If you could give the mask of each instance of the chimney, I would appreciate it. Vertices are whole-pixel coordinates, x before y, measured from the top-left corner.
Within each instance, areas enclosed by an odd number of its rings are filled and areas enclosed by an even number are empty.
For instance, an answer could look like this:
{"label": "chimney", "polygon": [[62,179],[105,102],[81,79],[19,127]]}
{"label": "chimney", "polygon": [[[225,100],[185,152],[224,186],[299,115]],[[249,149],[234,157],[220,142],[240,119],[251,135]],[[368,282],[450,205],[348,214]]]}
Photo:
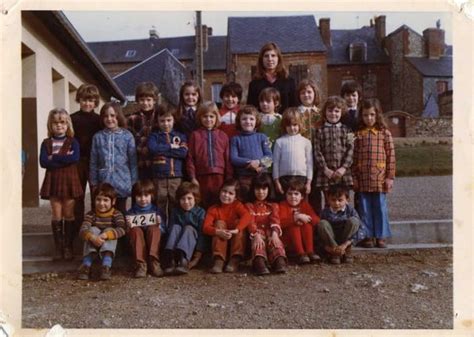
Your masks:
{"label": "chimney", "polygon": [[213,31],[212,27],[208,27],[208,36],[212,36],[213,32]]}
{"label": "chimney", "polygon": [[382,15],[375,17],[375,33],[377,41],[381,44],[386,36],[386,17],[385,15]]}
{"label": "chimney", "polygon": [[331,42],[330,23],[330,18],[321,18],[319,21],[319,28],[322,39],[324,44],[328,47],[329,47],[333,44]]}
{"label": "chimney", "polygon": [[441,29],[435,28],[428,28],[423,31],[423,37],[425,41],[425,47],[426,53],[428,58],[433,59],[438,59],[444,54],[445,42],[445,31]]}
{"label": "chimney", "polygon": [[[205,53],[208,49],[208,36],[209,30],[207,26],[208,25],[202,25],[202,34],[203,50]],[[212,29],[211,27],[211,31],[212,33]]]}

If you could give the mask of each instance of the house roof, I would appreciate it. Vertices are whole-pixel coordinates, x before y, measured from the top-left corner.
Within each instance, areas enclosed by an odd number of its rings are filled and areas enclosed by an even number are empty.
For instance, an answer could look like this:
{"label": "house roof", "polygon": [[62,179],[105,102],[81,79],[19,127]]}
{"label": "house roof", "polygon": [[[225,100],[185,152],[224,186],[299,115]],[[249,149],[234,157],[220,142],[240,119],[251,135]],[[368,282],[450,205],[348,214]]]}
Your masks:
{"label": "house roof", "polygon": [[355,62],[350,62],[349,49],[350,44],[354,42],[365,42],[367,46],[367,60],[364,62],[357,62],[358,64],[362,63],[366,64],[373,63],[389,63],[389,58],[383,49],[376,40],[375,31],[375,27],[363,27],[359,29],[345,30],[331,30],[331,39],[332,45],[328,49],[328,65],[350,64]]}
{"label": "house roof", "polygon": [[123,93],[112,79],[103,66],[67,18],[61,11],[28,11],[33,15],[39,19],[54,35],[60,42],[67,46],[69,50],[77,59],[80,64],[90,71],[90,73],[102,86],[108,90],[113,97],[122,101],[125,101],[125,97]]}
{"label": "house roof", "polygon": [[412,33],[418,35],[420,37],[422,37],[422,35],[417,32],[416,31],[412,29],[408,26],[404,24],[386,36],[387,37],[391,37],[391,36],[396,34],[404,30],[408,30]]}
{"label": "house roof", "polygon": [[114,77],[114,79],[117,84],[127,96],[134,96],[136,86],[140,83],[146,81],[152,81],[158,88],[161,94],[170,102],[177,105],[179,100],[179,90],[181,85],[185,78],[185,66],[174,57],[168,49],[163,49],[140,63],[128,69],[124,72]]}
{"label": "house roof", "polygon": [[[193,60],[195,51],[195,36],[186,36],[182,37],[148,39],[126,40],[112,41],[92,42],[88,43],[91,50],[96,54],[98,59],[104,64],[113,63],[137,63],[142,61],[162,50],[167,48],[178,60]],[[226,68],[225,62],[226,48],[226,36],[209,36],[208,39],[209,46],[208,51],[203,53],[204,63],[204,70],[222,70]]]}
{"label": "house roof", "polygon": [[437,59],[431,59],[423,57],[405,57],[406,60],[415,67],[417,71],[425,77],[452,77],[452,57],[448,56]]}
{"label": "house roof", "polygon": [[313,15],[306,16],[259,17],[228,17],[228,46],[231,54],[237,54],[258,53],[261,47],[266,43],[272,41],[276,43],[284,53],[321,52],[325,52],[326,48],[321,37]]}

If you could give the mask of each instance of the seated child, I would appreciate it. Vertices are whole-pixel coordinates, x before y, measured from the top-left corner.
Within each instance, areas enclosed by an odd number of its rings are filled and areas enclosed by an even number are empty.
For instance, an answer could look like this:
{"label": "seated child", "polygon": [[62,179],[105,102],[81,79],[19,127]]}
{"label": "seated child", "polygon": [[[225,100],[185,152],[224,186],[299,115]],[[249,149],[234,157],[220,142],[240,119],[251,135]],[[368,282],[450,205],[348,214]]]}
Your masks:
{"label": "seated child", "polygon": [[365,238],[365,228],[359,217],[357,211],[348,203],[349,197],[349,191],[347,187],[336,185],[332,185],[328,191],[328,201],[329,205],[324,208],[321,214],[321,220],[317,230],[318,237],[319,237],[325,250],[329,255],[329,262],[332,264],[341,264],[341,256],[343,262],[352,263],[354,258],[351,255],[351,246]]}
{"label": "seated child", "polygon": [[179,206],[174,208],[171,213],[169,224],[170,229],[168,239],[164,250],[166,266],[164,271],[165,275],[178,274],[188,274],[188,263],[192,257],[199,236],[202,235],[202,226],[205,215],[205,210],[198,206],[200,199],[199,187],[193,183],[187,182],[183,182],[178,188],[176,192],[176,198],[179,202]]}
{"label": "seated child", "polygon": [[288,186],[285,194],[286,200],[279,203],[280,211],[280,223],[283,230],[284,242],[293,248],[298,256],[297,264],[315,263],[321,260],[319,256],[314,253],[313,238],[313,227],[319,223],[319,218],[307,201],[304,198],[306,188],[304,183],[299,180],[292,179],[288,181]]}
{"label": "seated child", "polygon": [[280,239],[282,232],[280,227],[279,208],[277,203],[270,202],[273,194],[272,181],[268,174],[259,174],[253,178],[251,190],[251,202],[246,204],[253,219],[248,228],[252,244],[252,249],[253,267],[256,275],[263,275],[271,273],[266,266],[267,260],[272,267],[275,273],[282,273],[286,272],[286,255],[283,243]]}
{"label": "seated child", "polygon": [[79,269],[78,278],[82,280],[88,280],[90,276],[90,268],[94,259],[98,253],[102,261],[102,265],[100,277],[101,280],[109,280],[111,277],[111,267],[117,244],[117,240],[126,234],[126,225],[122,213],[114,208],[117,196],[117,194],[112,185],[105,183],[100,183],[94,190],[93,198],[95,206],[95,210],[87,213],[84,218],[79,234],[80,238],[84,240],[83,261]]}
{"label": "seated child", "polygon": [[204,221],[203,228],[203,233],[212,236],[212,252],[214,261],[214,265],[210,271],[212,273],[221,273],[227,260],[227,251],[230,247],[230,261],[226,266],[225,271],[230,273],[237,271],[240,262],[245,252],[245,230],[251,221],[251,217],[245,206],[237,199],[240,185],[237,180],[232,179],[225,181],[221,188],[219,196],[220,202],[209,208]]}
{"label": "seated child", "polygon": [[164,212],[159,208],[155,204],[156,189],[152,181],[148,179],[138,182],[133,185],[132,192],[132,196],[134,203],[131,208],[127,211],[126,216],[127,225],[130,229],[128,234],[132,248],[136,266],[134,278],[145,278],[148,270],[152,276],[159,277],[163,275],[159,260],[159,251],[161,235],[166,229],[165,225],[166,223]]}

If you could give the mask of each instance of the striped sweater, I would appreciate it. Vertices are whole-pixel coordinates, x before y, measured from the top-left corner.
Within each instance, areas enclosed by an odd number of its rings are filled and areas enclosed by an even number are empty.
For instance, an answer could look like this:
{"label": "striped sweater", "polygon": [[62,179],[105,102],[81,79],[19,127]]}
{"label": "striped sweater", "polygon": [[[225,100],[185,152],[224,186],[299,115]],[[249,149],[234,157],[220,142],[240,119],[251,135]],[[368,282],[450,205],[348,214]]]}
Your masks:
{"label": "striped sweater", "polygon": [[87,241],[91,239],[94,235],[90,228],[94,227],[98,227],[103,232],[107,234],[107,240],[115,240],[125,235],[126,231],[126,224],[123,216],[121,212],[112,208],[111,210],[105,213],[101,213],[90,211],[85,215],[82,225],[80,229],[79,235],[82,240]]}

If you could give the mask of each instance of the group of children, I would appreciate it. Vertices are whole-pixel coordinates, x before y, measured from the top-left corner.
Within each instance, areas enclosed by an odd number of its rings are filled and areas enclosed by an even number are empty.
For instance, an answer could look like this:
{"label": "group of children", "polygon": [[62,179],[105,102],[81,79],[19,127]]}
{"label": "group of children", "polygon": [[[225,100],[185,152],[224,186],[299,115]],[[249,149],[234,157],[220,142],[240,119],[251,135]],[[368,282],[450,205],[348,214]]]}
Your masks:
{"label": "group of children", "polygon": [[[94,112],[99,100],[98,89],[92,85],[82,85],[76,96],[81,110],[69,116],[64,109],[53,109],[48,116],[48,135],[41,147],[40,164],[47,170],[40,197],[51,200],[52,226],[57,258],[72,259],[72,240],[78,232],[84,243],[83,261],[79,271],[79,279],[89,279],[91,264],[98,254],[102,260],[101,279],[108,280],[118,238],[128,236],[135,263],[134,277],[185,274],[199,262],[204,253],[212,252],[212,273],[235,272],[244,258],[250,255],[254,272],[258,275],[286,272],[287,254],[295,254],[297,264],[320,262],[322,254],[333,264],[352,261],[351,247],[359,243],[365,247],[386,247],[385,238],[390,236],[385,194],[393,187],[395,160],[393,141],[383,121],[381,106],[377,99],[367,99],[360,103],[361,87],[354,81],[343,84],[340,97],[330,96],[321,109],[318,89],[312,81],[302,80],[297,89],[300,107],[289,107],[279,115],[280,95],[274,87],[265,88],[259,95],[259,110],[253,105],[240,106],[242,87],[234,82],[226,84],[221,89],[222,108],[211,102],[202,102],[200,88],[193,82],[185,82],[180,91],[180,100],[177,109],[165,104],[157,104],[158,90],[152,82],[141,83],[136,89],[136,100],[141,110],[125,118],[118,103],[105,103],[98,116]],[[84,192],[88,180],[92,194],[91,210],[84,215]],[[349,192],[355,190],[355,210],[349,203]],[[132,207],[126,210],[126,199],[132,196]]]}

